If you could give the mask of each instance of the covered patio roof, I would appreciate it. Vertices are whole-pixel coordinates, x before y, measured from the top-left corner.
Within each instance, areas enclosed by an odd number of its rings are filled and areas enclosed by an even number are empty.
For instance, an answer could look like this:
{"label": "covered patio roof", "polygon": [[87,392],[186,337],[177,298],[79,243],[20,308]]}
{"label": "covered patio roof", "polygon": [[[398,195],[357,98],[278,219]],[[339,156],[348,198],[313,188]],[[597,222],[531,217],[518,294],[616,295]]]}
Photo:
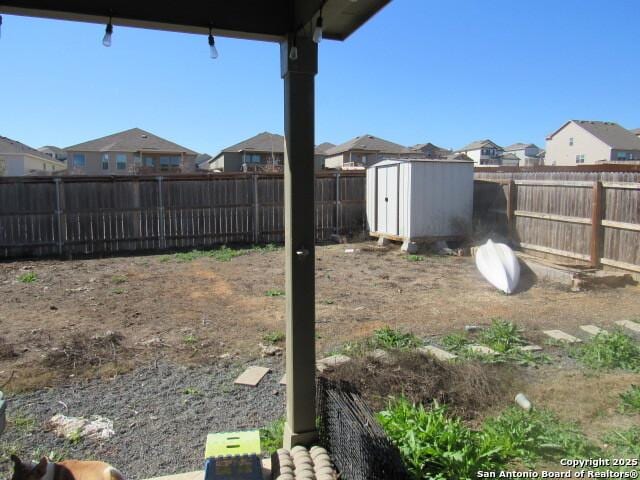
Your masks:
{"label": "covered patio roof", "polygon": [[0,4],[0,13],[98,23],[106,23],[111,16],[113,25],[120,25],[207,35],[210,27],[215,35],[279,42],[290,33],[300,30],[314,18],[322,6],[324,38],[336,40],[344,40],[391,0],[246,0],[220,1],[184,0],[177,2],[152,2],[117,0],[56,0],[50,1],[28,0],[2,0]]}

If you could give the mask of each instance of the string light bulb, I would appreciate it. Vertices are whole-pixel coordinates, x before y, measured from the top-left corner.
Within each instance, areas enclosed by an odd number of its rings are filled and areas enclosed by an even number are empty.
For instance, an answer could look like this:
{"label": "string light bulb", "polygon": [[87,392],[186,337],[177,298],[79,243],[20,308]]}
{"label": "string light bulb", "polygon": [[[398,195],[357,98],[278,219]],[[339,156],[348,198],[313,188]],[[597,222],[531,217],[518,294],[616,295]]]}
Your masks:
{"label": "string light bulb", "polygon": [[212,30],[210,26],[209,31],[208,42],[210,50],[210,58],[214,59],[218,58],[218,51],[215,45],[215,40],[212,34]]}
{"label": "string light bulb", "polygon": [[112,43],[112,35],[113,31],[112,18],[110,17],[105,29],[105,34],[102,41],[104,47],[110,47]]}
{"label": "string light bulb", "polygon": [[323,22],[322,13],[320,10],[320,13],[316,21],[316,24],[314,29],[312,38],[315,43],[318,44],[322,41],[323,35]]}
{"label": "string light bulb", "polygon": [[298,38],[294,37],[293,42],[293,44],[290,49],[289,54],[289,59],[295,62],[298,58],[298,51],[296,43],[297,43],[297,39]]}

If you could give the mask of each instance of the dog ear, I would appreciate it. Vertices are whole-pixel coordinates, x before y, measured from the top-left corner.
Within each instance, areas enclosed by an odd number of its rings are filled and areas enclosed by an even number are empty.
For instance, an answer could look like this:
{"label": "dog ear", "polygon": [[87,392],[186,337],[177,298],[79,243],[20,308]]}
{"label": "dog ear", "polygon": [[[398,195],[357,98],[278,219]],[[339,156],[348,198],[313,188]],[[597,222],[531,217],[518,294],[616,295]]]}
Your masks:
{"label": "dog ear", "polygon": [[48,461],[46,457],[42,457],[40,461],[36,466],[33,471],[35,475],[39,478],[40,478],[46,475]]}

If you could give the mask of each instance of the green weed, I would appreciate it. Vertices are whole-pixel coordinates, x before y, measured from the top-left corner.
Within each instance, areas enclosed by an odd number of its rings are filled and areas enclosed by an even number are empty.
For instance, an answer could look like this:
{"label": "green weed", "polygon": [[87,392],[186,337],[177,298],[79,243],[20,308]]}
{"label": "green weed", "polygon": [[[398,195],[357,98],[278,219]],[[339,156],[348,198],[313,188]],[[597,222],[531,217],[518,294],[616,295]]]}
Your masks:
{"label": "green weed", "polygon": [[36,424],[36,420],[33,416],[25,415],[20,413],[16,413],[11,419],[10,417],[10,422],[16,430],[26,433],[31,432],[35,429]]}
{"label": "green weed", "polygon": [[263,452],[272,453],[274,452],[283,446],[283,439],[285,418],[281,418],[273,422],[265,427],[260,429],[260,433],[261,447]]}
{"label": "green weed", "polygon": [[280,289],[270,289],[265,292],[265,294],[266,296],[271,297],[275,297],[284,296],[286,292]]}
{"label": "green weed", "polygon": [[570,355],[576,358],[588,367],[598,370],[603,370],[620,369],[630,371],[640,371],[640,347],[631,337],[620,331],[616,331],[609,333],[601,333],[597,335],[589,342],[581,346],[575,347],[570,350]]}
{"label": "green weed", "polygon": [[115,284],[122,284],[126,282],[127,281],[127,277],[123,275],[116,275],[112,277],[111,281]]}
{"label": "green weed", "polygon": [[628,390],[619,395],[621,400],[619,410],[623,413],[640,413],[640,386],[636,385],[631,385]]}
{"label": "green weed", "polygon": [[421,255],[410,254],[406,256],[406,258],[407,260],[413,262],[424,261],[425,259],[425,257]]}
{"label": "green weed", "polygon": [[480,332],[479,338],[481,343],[488,346],[499,353],[506,353],[518,347],[526,344],[521,335],[521,330],[511,322],[506,321],[499,319],[493,319],[491,325],[486,329]]}
{"label": "green weed", "polygon": [[285,334],[284,332],[274,331],[275,332],[270,332],[264,335],[263,337],[263,341],[267,343],[274,344],[275,344],[284,340],[285,338]]}
{"label": "green weed", "polygon": [[198,341],[198,337],[194,334],[188,334],[183,337],[183,342],[188,345],[193,345],[197,343]]}
{"label": "green weed", "polygon": [[616,457],[620,457],[640,459],[640,426],[634,426],[627,430],[610,432],[603,438],[604,442],[615,449]]}
{"label": "green weed", "polygon": [[441,343],[445,348],[457,353],[462,353],[471,342],[469,340],[467,335],[462,333],[451,333],[446,335],[441,339]]}
{"label": "green weed", "polygon": [[69,434],[67,437],[67,439],[72,445],[76,445],[80,443],[82,440],[82,433],[81,429],[77,429]]}
{"label": "green weed", "polygon": [[38,279],[37,273],[32,271],[30,271],[20,275],[18,278],[19,281],[23,283],[33,283],[37,281]]}
{"label": "green weed", "polygon": [[460,419],[448,416],[445,406],[437,406],[428,410],[421,405],[412,405],[407,399],[401,398],[392,401],[387,409],[379,413],[377,417],[383,428],[391,440],[398,448],[411,474],[417,479],[468,479],[475,478],[478,471],[494,471],[500,467],[499,456],[500,450],[483,441],[480,435],[464,425]]}
{"label": "green weed", "polygon": [[388,350],[392,350],[396,349],[403,350],[414,348],[422,344],[422,341],[412,333],[405,333],[387,326],[386,326],[374,331],[371,345],[372,349],[380,348]]}
{"label": "green weed", "polygon": [[188,388],[183,389],[182,393],[185,395],[192,396],[202,396],[202,394],[197,388],[193,387],[186,387]]}

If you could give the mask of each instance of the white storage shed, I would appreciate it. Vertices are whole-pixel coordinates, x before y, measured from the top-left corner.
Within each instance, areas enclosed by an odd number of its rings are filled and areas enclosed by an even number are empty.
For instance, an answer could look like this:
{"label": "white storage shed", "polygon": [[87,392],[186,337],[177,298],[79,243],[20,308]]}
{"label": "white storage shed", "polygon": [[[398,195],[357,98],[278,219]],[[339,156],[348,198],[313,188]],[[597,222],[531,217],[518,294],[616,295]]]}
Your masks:
{"label": "white storage shed", "polygon": [[463,238],[471,232],[473,201],[473,162],[462,160],[430,159],[400,159],[384,160],[368,168],[366,172],[366,203],[368,226],[372,236],[417,243],[443,239]]}

